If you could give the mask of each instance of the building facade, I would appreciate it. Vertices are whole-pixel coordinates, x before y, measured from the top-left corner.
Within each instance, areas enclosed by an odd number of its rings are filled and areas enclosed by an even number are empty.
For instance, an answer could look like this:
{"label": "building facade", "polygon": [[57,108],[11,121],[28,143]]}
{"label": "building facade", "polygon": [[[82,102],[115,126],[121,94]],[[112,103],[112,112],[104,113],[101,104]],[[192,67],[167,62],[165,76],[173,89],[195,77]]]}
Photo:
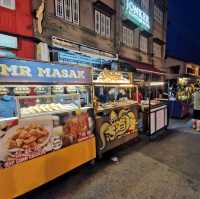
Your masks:
{"label": "building facade", "polygon": [[0,57],[17,57],[29,59],[33,59],[35,58],[34,54],[35,52],[33,38],[33,27],[32,2],[31,0],[27,0],[22,2],[21,0],[15,0],[3,1],[1,0],[0,3],[0,53]]}
{"label": "building facade", "polygon": [[[40,0],[33,1],[33,6],[37,13],[41,7],[42,26],[42,30],[39,30],[39,21],[36,17],[34,20],[34,29],[35,37],[40,40],[43,44],[46,43],[50,52],[50,61],[58,61],[64,63],[68,63],[81,64],[96,63],[106,64],[111,62],[116,59],[115,36],[116,11],[115,10],[116,5],[114,0],[106,0],[102,1],[90,0],[50,0],[46,1]],[[37,53],[39,58],[46,57],[45,55],[41,55],[41,53]],[[40,45],[39,47],[38,51],[41,51]]]}
{"label": "building facade", "polygon": [[11,0],[7,1],[0,1],[0,37],[5,38],[0,41],[7,40],[9,44],[0,44],[1,48],[0,52],[4,55],[11,56],[57,62],[73,64],[92,65],[104,66],[112,68],[120,68],[128,70],[139,70],[143,72],[158,74],[163,67],[165,52],[167,14],[167,0],[88,0],[28,0],[22,3],[20,0]]}
{"label": "building facade", "polygon": [[165,65],[164,65],[166,69],[165,69],[168,75],[167,74],[167,79],[176,79],[180,77],[189,77],[200,78],[200,65],[186,61],[182,59],[183,60],[173,57],[167,57],[165,61]]}
{"label": "building facade", "polygon": [[164,63],[166,42],[167,13],[167,1],[147,0],[140,0],[136,1],[130,0],[125,0],[120,2],[119,1],[117,16],[118,14],[118,35],[117,37],[119,57],[121,62],[122,68],[124,68],[124,63],[129,63],[125,65],[136,69],[137,73],[136,74],[139,79],[144,79],[146,80],[153,79],[148,76],[160,76],[162,73]]}

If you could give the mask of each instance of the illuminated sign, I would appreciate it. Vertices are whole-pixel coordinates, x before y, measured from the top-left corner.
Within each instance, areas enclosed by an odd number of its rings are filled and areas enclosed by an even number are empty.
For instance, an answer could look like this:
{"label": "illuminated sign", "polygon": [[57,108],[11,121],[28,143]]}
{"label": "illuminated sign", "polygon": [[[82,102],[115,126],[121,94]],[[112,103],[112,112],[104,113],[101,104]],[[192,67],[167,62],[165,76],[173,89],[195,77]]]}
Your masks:
{"label": "illuminated sign", "polygon": [[53,83],[51,82],[60,83],[90,83],[92,80],[91,73],[91,69],[88,67],[75,67],[66,65],[56,64],[47,63],[43,62],[29,61],[12,59],[8,59],[0,58],[0,82],[28,82]]}
{"label": "illuminated sign", "polygon": [[137,6],[135,5],[134,0],[123,0],[125,1],[124,4],[123,8],[124,16],[130,20],[136,23],[137,25],[146,30],[149,30],[150,28],[150,20],[148,15]]}
{"label": "illuminated sign", "polygon": [[9,36],[4,34],[0,34],[0,47],[7,48],[17,49],[18,47],[17,37]]}

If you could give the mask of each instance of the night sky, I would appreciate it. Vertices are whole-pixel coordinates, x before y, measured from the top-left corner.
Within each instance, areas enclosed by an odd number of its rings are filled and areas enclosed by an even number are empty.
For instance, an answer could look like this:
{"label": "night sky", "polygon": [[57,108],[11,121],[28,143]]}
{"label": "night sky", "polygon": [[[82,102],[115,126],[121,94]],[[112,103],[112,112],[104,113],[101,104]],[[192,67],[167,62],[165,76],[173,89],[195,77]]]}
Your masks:
{"label": "night sky", "polygon": [[167,45],[167,55],[170,56],[170,55],[178,58],[182,58],[184,60],[193,62],[198,63],[200,64],[200,1],[198,0],[190,0],[192,1],[184,0],[168,0],[169,5],[168,6],[168,22]]}

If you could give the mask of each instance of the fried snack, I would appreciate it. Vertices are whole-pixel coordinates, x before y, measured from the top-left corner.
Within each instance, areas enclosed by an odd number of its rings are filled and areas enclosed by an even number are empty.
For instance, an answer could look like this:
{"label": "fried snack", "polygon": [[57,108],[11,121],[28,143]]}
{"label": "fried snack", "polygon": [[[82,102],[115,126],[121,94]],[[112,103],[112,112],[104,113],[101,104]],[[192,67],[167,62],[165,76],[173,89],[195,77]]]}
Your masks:
{"label": "fried snack", "polygon": [[9,141],[9,149],[14,149],[18,148],[27,149],[31,149],[37,147],[39,147],[39,145],[45,142],[48,137],[49,133],[48,130],[43,127],[39,126],[36,124],[31,124],[26,127],[17,129],[16,132],[16,133]]}

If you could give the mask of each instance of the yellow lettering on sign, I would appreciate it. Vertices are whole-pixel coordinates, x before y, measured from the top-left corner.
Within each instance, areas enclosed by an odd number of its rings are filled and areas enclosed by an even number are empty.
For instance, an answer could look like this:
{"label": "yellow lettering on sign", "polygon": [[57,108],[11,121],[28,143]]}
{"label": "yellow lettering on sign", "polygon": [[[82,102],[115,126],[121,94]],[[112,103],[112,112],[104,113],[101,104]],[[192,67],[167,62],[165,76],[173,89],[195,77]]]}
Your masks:
{"label": "yellow lettering on sign", "polygon": [[8,65],[4,64],[0,64],[0,76],[9,76],[9,74]]}
{"label": "yellow lettering on sign", "polygon": [[69,75],[67,70],[61,70],[61,74],[63,78],[67,78]]}
{"label": "yellow lettering on sign", "polygon": [[11,76],[15,77],[19,76],[19,70],[18,72],[19,66],[15,65],[11,65],[9,69],[9,71],[11,74]]}
{"label": "yellow lettering on sign", "polygon": [[51,73],[50,75],[51,71],[50,68],[42,68],[38,67],[37,69],[38,73],[38,77],[51,77]]}
{"label": "yellow lettering on sign", "polygon": [[57,69],[53,69],[51,76],[55,78],[61,78],[61,75],[59,70]]}
{"label": "yellow lettering on sign", "polygon": [[32,76],[31,71],[31,69],[29,67],[25,66],[19,66],[19,72],[20,76],[29,77],[31,77]]}
{"label": "yellow lettering on sign", "polygon": [[85,79],[85,72],[83,71],[79,71],[77,72],[78,74],[78,78],[81,79]]}
{"label": "yellow lettering on sign", "polygon": [[69,73],[69,78],[75,78],[76,80],[77,77],[76,72],[74,70],[70,70]]}

